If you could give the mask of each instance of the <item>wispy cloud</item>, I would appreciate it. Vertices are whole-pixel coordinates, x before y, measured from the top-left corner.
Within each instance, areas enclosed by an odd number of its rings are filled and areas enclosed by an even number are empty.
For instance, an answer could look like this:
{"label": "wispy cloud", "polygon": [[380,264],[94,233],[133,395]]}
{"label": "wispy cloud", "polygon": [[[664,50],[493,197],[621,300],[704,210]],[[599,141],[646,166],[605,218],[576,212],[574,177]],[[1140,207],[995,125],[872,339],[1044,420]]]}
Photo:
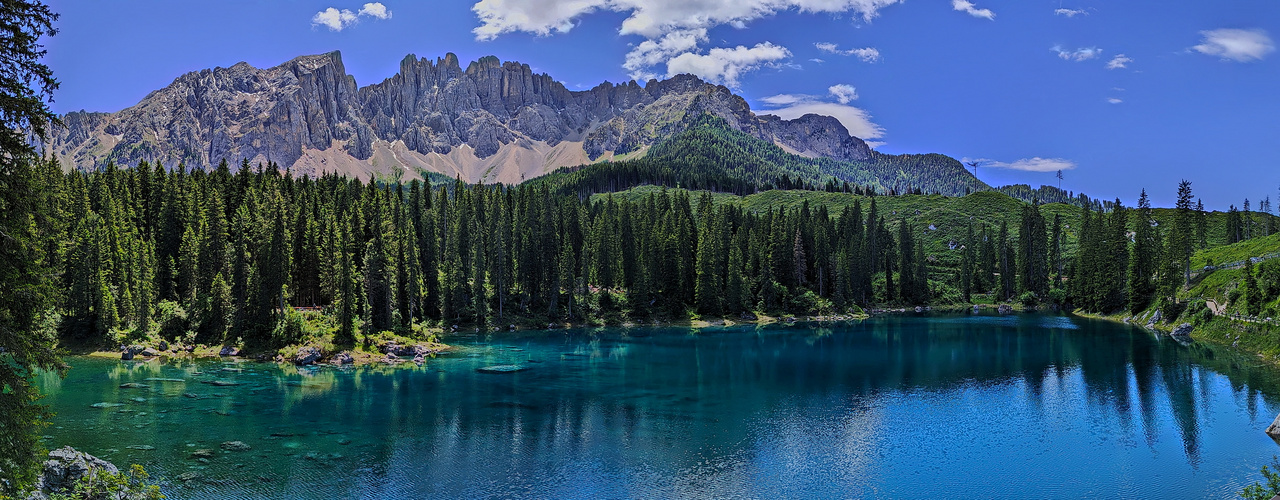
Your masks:
{"label": "wispy cloud", "polygon": [[479,0],[471,6],[480,23],[472,31],[478,41],[487,41],[508,33],[529,33],[539,36],[548,36],[571,31],[582,17],[599,12],[609,12],[625,16],[618,28],[618,34],[644,37],[642,43],[635,44],[624,65],[632,78],[644,79],[660,72],[659,68],[703,66],[725,55],[725,51],[744,52],[728,48],[710,49],[702,48],[708,41],[707,30],[724,25],[742,28],[755,20],[788,11],[817,14],[850,14],[868,21],[878,16],[880,10],[903,0],[716,0],[691,2],[687,0]]}
{"label": "wispy cloud", "polygon": [[1111,104],[1119,104],[1125,102],[1121,99],[1112,97],[1107,99],[1107,102]]}
{"label": "wispy cloud", "polygon": [[1050,49],[1057,53],[1058,57],[1065,60],[1077,62],[1093,59],[1100,55],[1103,50],[1096,47],[1079,48],[1074,50],[1065,49],[1058,45],[1056,45]]}
{"label": "wispy cloud", "polygon": [[1078,15],[1088,15],[1088,12],[1082,9],[1073,9],[1059,8],[1054,10],[1054,14],[1069,17],[1067,18],[1072,18]]}
{"label": "wispy cloud", "polygon": [[1202,41],[1189,49],[1203,54],[1220,57],[1224,60],[1239,62],[1249,62],[1261,60],[1276,49],[1274,43],[1265,30],[1258,29],[1220,29],[1208,31],[1201,31]]}
{"label": "wispy cloud", "polygon": [[870,47],[862,48],[856,48],[844,50],[839,49],[838,45],[834,43],[824,42],[819,42],[814,44],[816,48],[824,52],[840,55],[849,56],[854,56],[864,62],[873,63],[880,60],[881,55],[878,49]]}
{"label": "wispy cloud", "polygon": [[857,98],[856,90],[851,86],[844,83],[830,86],[827,92],[839,102],[830,102],[819,96],[804,94],[780,94],[759,99],[765,105],[765,109],[758,110],[759,114],[772,114],[788,120],[798,118],[807,114],[816,114],[834,117],[846,128],[851,135],[864,140],[873,148],[885,144],[876,140],[884,137],[885,132],[882,127],[871,120],[871,116],[867,111],[847,104]]}
{"label": "wispy cloud", "polygon": [[359,12],[354,12],[348,9],[338,9],[334,7],[330,7],[315,14],[310,21],[313,26],[324,26],[333,31],[340,31],[358,22],[361,16],[371,17],[382,20],[390,19],[392,14],[381,2],[364,3]]}
{"label": "wispy cloud", "polygon": [[1133,60],[1124,54],[1118,54],[1107,63],[1106,68],[1110,70],[1126,68],[1128,63],[1133,62]]}
{"label": "wispy cloud", "polygon": [[990,20],[994,20],[995,13],[989,9],[982,8],[982,9],[977,8],[975,3],[966,0],[952,0],[952,5],[954,10],[964,12],[974,17],[984,18]]}
{"label": "wispy cloud", "polygon": [[1012,162],[1005,162],[983,158],[972,159],[964,157],[961,161],[965,163],[976,163],[985,168],[999,168],[1035,172],[1052,172],[1060,170],[1072,170],[1078,166],[1072,161],[1060,158],[1048,158],[1034,157],[1016,160]]}

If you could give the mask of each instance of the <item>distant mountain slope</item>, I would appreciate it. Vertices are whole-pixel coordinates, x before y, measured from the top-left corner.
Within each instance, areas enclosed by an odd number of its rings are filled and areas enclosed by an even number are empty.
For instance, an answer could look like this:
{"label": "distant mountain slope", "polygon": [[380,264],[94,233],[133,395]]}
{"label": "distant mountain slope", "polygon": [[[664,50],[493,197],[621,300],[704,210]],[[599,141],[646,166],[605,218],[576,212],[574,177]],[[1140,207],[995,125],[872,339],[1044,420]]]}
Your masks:
{"label": "distant mountain slope", "polygon": [[75,112],[62,117],[66,127],[56,130],[48,149],[76,169],[91,170],[112,162],[129,167],[145,161],[207,169],[221,160],[277,163],[303,176],[331,172],[359,176],[420,177],[423,172],[435,172],[473,182],[519,182],[563,167],[607,160],[624,155],[641,156],[653,144],[679,133],[692,117],[708,114],[721,118],[732,129],[805,157],[859,162],[873,157],[870,148],[832,117],[808,115],[792,120],[753,113],[744,99],[726,89],[687,75],[647,83],[603,84],[587,91],[570,91],[546,74],[534,74],[528,65],[485,57],[462,68],[453,53],[432,61],[407,55],[397,74],[381,82],[360,88],[346,71],[339,52],[297,58],[272,68],[260,69],[244,63],[185,74],[163,89],[152,92],[136,105],[116,113]]}
{"label": "distant mountain slope", "polygon": [[725,120],[710,114],[691,117],[681,131],[654,144],[643,158],[582,166],[555,172],[538,180],[553,185],[558,189],[583,194],[613,191],[648,184],[746,194],[773,188],[825,189],[830,182],[842,188],[846,184],[853,188],[871,188],[880,193],[917,190],[954,196],[991,188],[970,174],[959,161],[940,154],[914,155],[887,155],[872,151],[863,158],[844,160],[823,157],[813,158],[791,153],[779,146],[737,130]]}

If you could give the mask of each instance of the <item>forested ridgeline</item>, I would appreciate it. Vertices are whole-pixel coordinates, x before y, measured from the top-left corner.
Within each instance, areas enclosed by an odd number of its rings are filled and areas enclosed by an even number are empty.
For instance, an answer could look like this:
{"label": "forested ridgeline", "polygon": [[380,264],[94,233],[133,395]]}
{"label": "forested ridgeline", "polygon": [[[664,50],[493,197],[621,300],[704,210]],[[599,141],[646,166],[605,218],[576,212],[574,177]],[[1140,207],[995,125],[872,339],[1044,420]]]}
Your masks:
{"label": "forested ridgeline", "polygon": [[[297,328],[285,320],[294,308],[322,308],[336,323],[338,343],[350,343],[358,332],[407,331],[416,325],[633,319],[708,314],[839,312],[873,304],[961,303],[991,291],[995,298],[1072,303],[1103,312],[1173,296],[1192,249],[1206,245],[1207,215],[1190,208],[1179,209],[1173,225],[1160,225],[1145,205],[1134,218],[1117,201],[1109,214],[1079,208],[1074,239],[1061,213],[1003,198],[1018,218],[969,217],[945,248],[925,243],[937,228],[917,225],[918,212],[880,209],[876,200],[955,200],[930,196],[883,197],[822,193],[848,200],[837,210],[809,202],[751,210],[736,204],[716,203],[711,194],[657,188],[642,196],[580,198],[556,193],[546,184],[481,186],[366,183],[330,175],[315,180],[242,164],[234,175],[225,163],[210,173],[143,164],[136,168],[62,174],[53,160],[41,165],[55,211],[45,232],[49,258],[60,281],[60,329],[67,338],[114,343],[119,333],[156,331],[167,337],[192,335],[201,343],[237,342],[266,347],[297,342]],[[979,192],[974,200],[1002,196]]]}
{"label": "forested ridgeline", "polygon": [[[888,155],[872,150],[869,158],[859,161],[841,161],[823,157],[813,158],[790,153],[778,146],[733,129],[721,118],[704,114],[691,117],[685,129],[653,145],[639,158],[613,162],[604,162],[563,169],[529,181],[538,184],[549,184],[556,193],[585,196],[596,193],[615,192],[638,186],[652,185],[746,195],[776,189],[865,194],[935,194],[959,196],[993,189],[973,176],[959,161],[941,154],[918,154]],[[1018,200],[1064,203],[1101,210],[1105,205],[1082,194],[1073,194],[1048,185],[1033,189],[1026,185],[1013,185],[995,189]]]}

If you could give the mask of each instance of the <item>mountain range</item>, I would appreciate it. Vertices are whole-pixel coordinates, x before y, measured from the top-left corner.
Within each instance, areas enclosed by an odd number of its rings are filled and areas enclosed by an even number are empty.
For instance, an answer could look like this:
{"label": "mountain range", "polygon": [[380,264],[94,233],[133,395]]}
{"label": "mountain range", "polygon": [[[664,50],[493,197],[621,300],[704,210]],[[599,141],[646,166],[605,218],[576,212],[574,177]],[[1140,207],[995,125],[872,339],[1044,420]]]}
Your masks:
{"label": "mountain range", "polygon": [[[746,101],[726,88],[687,74],[645,83],[602,84],[586,91],[571,91],[547,74],[535,74],[528,65],[487,56],[462,67],[453,53],[433,61],[410,55],[401,60],[399,73],[379,83],[360,87],[346,71],[339,52],[299,57],[272,68],[260,69],[245,63],[188,73],[129,108],[113,113],[79,111],[66,114],[46,145],[69,168],[91,171],[112,162],[125,167],[144,161],[206,169],[222,161],[274,162],[298,175],[319,175],[330,172],[360,177],[417,178],[432,172],[473,182],[518,183],[563,167],[643,157],[650,147],[685,130],[698,117],[711,114],[729,128],[800,158],[827,159],[847,165],[875,160],[877,154],[833,117],[810,114],[791,120],[753,112]],[[956,175],[968,175],[961,166]]]}

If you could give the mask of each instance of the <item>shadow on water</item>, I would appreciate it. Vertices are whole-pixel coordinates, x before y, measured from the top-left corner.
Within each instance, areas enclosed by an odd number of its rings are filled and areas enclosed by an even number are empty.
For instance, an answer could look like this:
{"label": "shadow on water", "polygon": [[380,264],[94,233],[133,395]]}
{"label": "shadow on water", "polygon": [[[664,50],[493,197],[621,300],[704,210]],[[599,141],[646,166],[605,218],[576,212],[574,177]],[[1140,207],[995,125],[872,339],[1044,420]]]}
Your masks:
{"label": "shadow on water", "polygon": [[[864,496],[1021,497],[1006,484],[1034,484],[1046,496],[1229,496],[1257,462],[1277,451],[1261,430],[1280,407],[1277,372],[1236,353],[1201,345],[1185,347],[1127,326],[1063,316],[1026,314],[1009,316],[886,316],[858,323],[767,327],[600,329],[457,336],[450,340],[461,349],[419,367],[342,369],[209,361],[131,362],[74,357],[68,378],[43,377],[41,385],[56,415],[47,445],[72,445],[116,462],[142,463],[162,477],[170,498],[260,497],[587,497]],[[523,371],[479,374],[477,367],[514,364]],[[222,449],[227,441],[243,441],[250,450]]]}

